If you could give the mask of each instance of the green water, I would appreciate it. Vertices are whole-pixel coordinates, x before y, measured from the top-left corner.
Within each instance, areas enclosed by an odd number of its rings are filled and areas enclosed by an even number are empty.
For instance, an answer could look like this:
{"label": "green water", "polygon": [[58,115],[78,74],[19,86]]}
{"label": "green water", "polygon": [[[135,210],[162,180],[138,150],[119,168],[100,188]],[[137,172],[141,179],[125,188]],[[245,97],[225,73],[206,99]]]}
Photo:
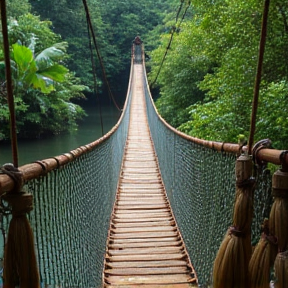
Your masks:
{"label": "green water", "polygon": [[[79,126],[76,132],[53,136],[49,138],[28,140],[18,142],[19,166],[39,160],[63,154],[77,148],[78,147],[87,144],[96,140],[102,136],[101,121],[99,110],[98,108],[92,105],[88,107],[83,107],[88,115]],[[102,114],[104,134],[108,132],[118,121],[120,114],[113,106],[107,106],[102,108]],[[5,163],[12,163],[12,154],[10,144],[0,143],[0,167]]]}

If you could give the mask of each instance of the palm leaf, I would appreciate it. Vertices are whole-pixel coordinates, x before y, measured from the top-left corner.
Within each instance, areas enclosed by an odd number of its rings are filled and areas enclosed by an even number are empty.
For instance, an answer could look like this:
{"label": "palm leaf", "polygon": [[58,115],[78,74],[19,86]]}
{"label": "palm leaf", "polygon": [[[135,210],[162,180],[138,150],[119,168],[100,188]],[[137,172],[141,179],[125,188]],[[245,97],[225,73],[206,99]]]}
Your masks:
{"label": "palm leaf", "polygon": [[43,75],[41,76],[46,77],[53,80],[54,81],[59,82],[63,82],[65,78],[65,76],[69,70],[62,65],[57,64],[53,64],[55,65],[48,67],[44,70],[40,71],[38,71],[38,74]]}
{"label": "palm leaf", "polygon": [[20,76],[26,73],[30,66],[33,61],[33,55],[32,51],[28,48],[24,46],[20,45],[16,43],[12,45],[12,56],[18,67],[18,71],[19,75]]}
{"label": "palm leaf", "polygon": [[45,49],[35,57],[35,60],[40,70],[44,69],[49,66],[53,64],[53,61],[56,61],[63,58],[65,55],[66,54],[67,42],[60,42],[62,43],[57,43],[52,46]]}

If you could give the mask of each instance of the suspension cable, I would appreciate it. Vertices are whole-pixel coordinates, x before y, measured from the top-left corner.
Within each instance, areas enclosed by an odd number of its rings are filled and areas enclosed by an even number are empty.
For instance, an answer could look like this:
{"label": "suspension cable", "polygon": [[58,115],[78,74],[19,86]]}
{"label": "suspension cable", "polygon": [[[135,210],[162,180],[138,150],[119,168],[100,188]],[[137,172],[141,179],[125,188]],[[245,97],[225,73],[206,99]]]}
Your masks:
{"label": "suspension cable", "polygon": [[181,0],[181,3],[178,9],[177,14],[175,20],[176,24],[178,22],[178,18],[182,9],[184,2],[184,0]]}
{"label": "suspension cable", "polygon": [[265,47],[266,38],[267,32],[267,28],[268,16],[270,0],[265,0],[262,20],[261,35],[259,46],[258,63],[256,76],[255,80],[254,91],[253,103],[252,108],[250,126],[250,131],[248,145],[248,155],[251,155],[254,138],[256,123],[256,117],[258,105],[259,93],[260,87],[261,77],[263,62]]}
{"label": "suspension cable", "polygon": [[12,81],[11,72],[11,66],[9,52],[9,42],[7,24],[6,4],[5,0],[0,0],[2,30],[4,46],[5,67],[6,73],[6,77],[7,97],[10,115],[10,129],[13,163],[16,168],[18,167],[18,156],[17,133],[16,124],[15,107],[13,93]]}
{"label": "suspension cable", "polygon": [[98,103],[99,109],[100,118],[102,137],[104,134],[103,124],[102,109],[100,99],[100,98],[97,92],[97,84],[96,71],[95,60],[93,54],[91,39],[90,29],[89,28],[89,24],[87,19],[86,17],[87,23],[87,29],[89,42],[89,46],[91,61],[92,68],[93,74],[93,75],[94,93],[96,97]]}
{"label": "suspension cable", "polygon": [[180,27],[185,17],[189,7],[190,7],[191,1],[188,1],[188,3],[184,12],[178,25],[178,27],[176,27],[177,25],[180,12],[182,10],[183,2],[185,1],[181,1],[180,7],[179,7],[176,18],[176,22],[175,26],[172,27],[172,30],[169,42],[167,46],[161,62],[155,78],[154,81],[149,85],[151,89],[156,82],[160,73],[169,50],[171,46],[174,34]]}
{"label": "suspension cable", "polygon": [[89,9],[86,0],[82,0],[86,14],[86,16],[89,26],[92,36],[93,41],[97,54],[100,64],[105,83],[106,83],[108,91],[108,94],[110,98],[113,102],[116,108],[120,111],[121,111],[121,109],[116,102],[111,90],[104,66],[100,52],[98,47],[94,30],[92,24]]}

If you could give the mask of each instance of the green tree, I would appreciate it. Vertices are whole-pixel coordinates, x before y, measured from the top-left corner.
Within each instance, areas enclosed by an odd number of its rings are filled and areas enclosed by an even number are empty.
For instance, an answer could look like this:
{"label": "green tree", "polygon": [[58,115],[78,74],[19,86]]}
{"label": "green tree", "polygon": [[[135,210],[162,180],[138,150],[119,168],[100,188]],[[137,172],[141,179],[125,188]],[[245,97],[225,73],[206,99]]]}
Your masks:
{"label": "green tree", "polygon": [[[193,4],[193,17],[187,25],[188,29],[183,28],[172,47],[165,62],[159,78],[161,97],[158,103],[159,109],[166,119],[181,130],[194,136],[212,140],[231,142],[236,142],[239,134],[244,134],[247,138],[249,131],[251,107],[256,70],[263,6],[263,2],[258,0],[240,1],[233,0],[201,1],[195,0]],[[278,122],[286,125],[287,121],[286,110],[280,108],[287,106],[286,87],[288,73],[287,48],[287,33],[288,29],[287,20],[287,4],[280,1],[276,1],[271,4],[268,27],[268,32],[261,86],[260,97],[263,107],[259,106],[259,112],[257,126],[256,141],[267,135],[276,143],[278,148],[283,148],[287,142],[287,126],[284,126],[281,135],[277,131]],[[185,79],[188,74],[195,88],[177,95],[177,90],[186,85],[182,79],[176,76],[187,69]],[[178,67],[174,63],[178,51],[181,51],[181,59],[184,54],[181,49],[186,43],[190,43],[186,47],[186,64],[184,60]],[[188,120],[184,117],[177,119],[172,113],[175,109],[179,111],[187,111],[190,115]],[[205,64],[199,68],[195,70],[191,64],[194,59],[201,59]],[[158,67],[160,58],[155,54],[156,63],[152,67],[152,77]],[[205,92],[205,98],[194,103],[195,96]],[[183,99],[191,99],[190,106],[187,101],[180,109],[179,102]],[[271,107],[279,109],[271,114]],[[271,116],[278,113],[277,117]],[[200,69],[204,66],[208,69]],[[267,124],[268,118],[271,123]],[[169,80],[165,82],[166,76]],[[186,36],[181,38],[181,34]]]}
{"label": "green tree", "polygon": [[[37,22],[37,17],[28,14],[20,17],[21,21],[12,20],[14,24],[9,26],[12,31],[11,38],[17,38],[18,33],[20,36],[18,42],[12,45],[11,50],[11,63],[13,75],[17,124],[19,137],[38,137],[44,134],[57,133],[76,128],[76,120],[80,118],[84,115],[84,110],[70,101],[74,98],[84,97],[82,93],[85,87],[79,84],[79,80],[66,68],[61,63],[67,56],[66,49],[68,44],[64,42],[55,44],[42,50],[38,50],[45,46],[43,41],[40,45],[36,41],[45,39],[46,43],[60,37],[52,37],[53,33],[47,38],[42,38],[40,33],[41,29],[47,29],[49,22],[41,23]],[[9,137],[9,116],[6,98],[4,71],[4,66],[2,61],[1,68],[1,78],[2,82],[0,114],[1,132],[0,138],[4,139]],[[21,23],[26,23],[28,18],[39,24],[30,30]],[[19,43],[24,42],[28,47]]]}

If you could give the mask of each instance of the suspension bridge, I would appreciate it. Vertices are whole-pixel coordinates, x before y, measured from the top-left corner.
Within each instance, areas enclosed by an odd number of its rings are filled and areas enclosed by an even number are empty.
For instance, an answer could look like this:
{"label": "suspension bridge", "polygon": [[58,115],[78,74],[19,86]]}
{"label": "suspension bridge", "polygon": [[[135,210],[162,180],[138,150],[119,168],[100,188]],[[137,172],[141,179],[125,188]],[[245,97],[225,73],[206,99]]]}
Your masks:
{"label": "suspension bridge", "polygon": [[[65,154],[42,160],[22,166],[16,172],[4,165],[0,179],[0,194],[11,204],[1,201],[1,229],[2,233],[0,257],[4,258],[4,243],[9,242],[8,227],[12,218],[26,217],[24,212],[29,212],[28,218],[34,234],[36,259],[42,287],[184,287],[202,286],[206,287],[212,283],[213,264],[225,233],[232,239],[244,239],[249,234],[248,240],[255,246],[261,235],[260,226],[271,209],[271,194],[274,189],[281,192],[272,195],[283,200],[288,189],[287,172],[288,154],[284,151],[273,150],[266,146],[264,141],[254,147],[253,154],[257,178],[253,178],[245,172],[238,171],[237,165],[245,162],[241,157],[238,163],[241,147],[235,144],[206,141],[188,136],[169,126],[158,114],[151,96],[146,76],[142,45],[133,45],[130,78],[125,106],[118,122],[109,133],[94,142],[78,148]],[[254,207],[253,218],[247,230],[233,220],[235,196],[235,182],[238,197],[242,188],[248,196],[248,186],[253,183]],[[22,279],[20,275],[21,260],[14,256],[11,263],[4,261],[4,281],[10,281],[8,287],[15,287]],[[8,197],[15,194],[19,188],[33,194],[33,207],[19,207]],[[275,184],[267,168],[267,162],[281,166],[281,180]],[[275,232],[278,239],[279,254],[286,250],[286,240],[280,241],[283,236],[279,231],[287,228],[285,223]],[[11,280],[6,279],[12,273]]]}

